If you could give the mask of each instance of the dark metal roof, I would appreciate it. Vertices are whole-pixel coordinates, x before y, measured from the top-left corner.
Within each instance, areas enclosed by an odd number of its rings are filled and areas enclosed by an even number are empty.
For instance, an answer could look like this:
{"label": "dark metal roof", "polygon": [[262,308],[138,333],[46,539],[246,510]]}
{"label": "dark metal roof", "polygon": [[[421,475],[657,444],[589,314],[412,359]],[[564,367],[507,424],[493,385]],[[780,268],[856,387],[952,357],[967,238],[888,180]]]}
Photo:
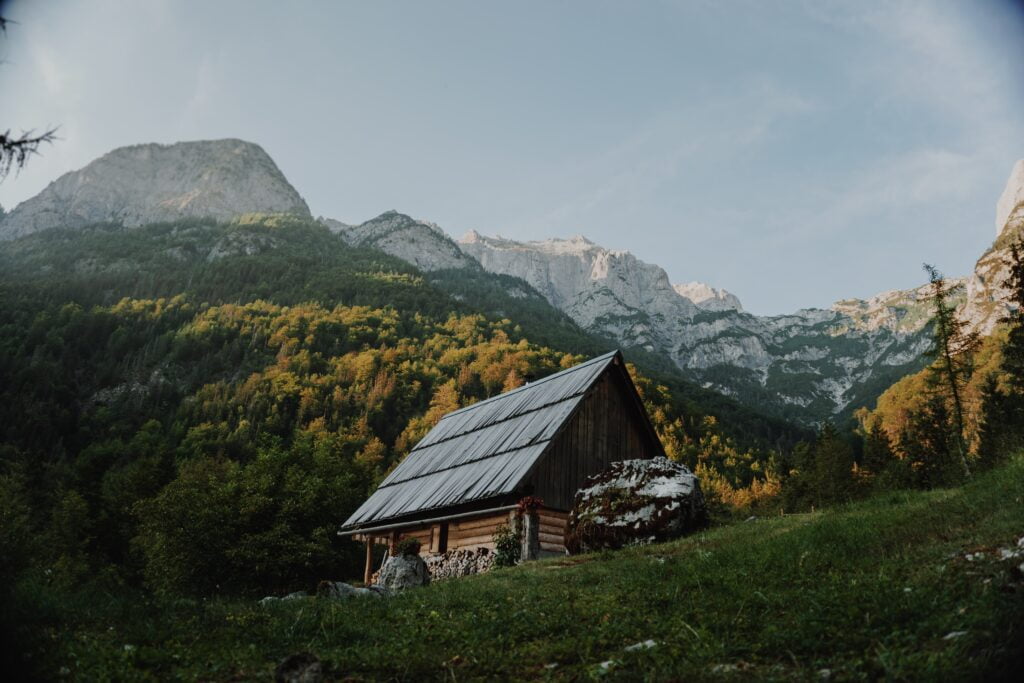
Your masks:
{"label": "dark metal roof", "polygon": [[512,492],[526,476],[579,404],[587,391],[620,353],[615,351],[500,395],[449,413],[429,432],[343,525],[349,528],[416,513],[495,497]]}

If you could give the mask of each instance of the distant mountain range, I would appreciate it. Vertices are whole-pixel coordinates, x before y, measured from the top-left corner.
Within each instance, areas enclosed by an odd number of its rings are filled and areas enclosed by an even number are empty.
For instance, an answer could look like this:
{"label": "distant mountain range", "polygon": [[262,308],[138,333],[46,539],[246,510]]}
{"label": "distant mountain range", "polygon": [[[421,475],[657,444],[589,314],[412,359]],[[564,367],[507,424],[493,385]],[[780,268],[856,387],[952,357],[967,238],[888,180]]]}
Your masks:
{"label": "distant mountain range", "polygon": [[[457,242],[436,225],[391,210],[358,226],[323,217],[318,220],[353,246],[377,249],[406,261],[425,273],[470,269],[518,279],[500,281],[510,296],[536,291],[585,330],[668,359],[689,378],[755,408],[805,424],[848,417],[855,408],[869,404],[896,379],[923,366],[921,354],[929,342],[927,288],[886,291],[867,300],[845,299],[826,309],[803,309],[788,315],[758,316],[744,311],[736,295],[700,282],[672,284],[662,267],[641,261],[627,251],[611,251],[580,236],[525,243],[471,232]],[[116,149],[78,171],[68,173],[0,219],[0,239],[13,239],[46,229],[109,222],[132,226],[193,216],[225,220],[247,213],[284,213],[310,217],[306,203],[260,146],[234,139],[159,145],[141,145]],[[981,332],[989,332],[1007,309],[1000,285],[1006,273],[1007,246],[1024,224],[1024,162],[1018,162],[997,205],[997,240],[967,278],[959,313]]]}

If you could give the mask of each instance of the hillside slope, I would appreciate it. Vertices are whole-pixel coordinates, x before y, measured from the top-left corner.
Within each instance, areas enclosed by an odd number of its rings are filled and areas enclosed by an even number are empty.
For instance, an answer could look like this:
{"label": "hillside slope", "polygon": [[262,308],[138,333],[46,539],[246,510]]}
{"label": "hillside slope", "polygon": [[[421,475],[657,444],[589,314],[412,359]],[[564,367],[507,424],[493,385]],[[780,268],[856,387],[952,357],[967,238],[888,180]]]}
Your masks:
{"label": "hillside slope", "polygon": [[[763,317],[744,312],[737,296],[702,283],[673,284],[660,266],[645,263],[626,251],[610,251],[580,236],[529,243],[486,237],[472,231],[458,245],[437,225],[391,211],[355,226],[322,217],[319,222],[352,246],[382,251],[430,274],[432,283],[470,305],[485,303],[488,312],[530,326],[532,339],[563,339],[586,354],[617,345],[631,350],[667,374],[683,377],[706,391],[699,400],[719,402],[711,393],[727,395],[757,412],[809,427],[828,419],[841,422],[862,406],[869,405],[887,385],[923,366],[919,355],[927,343],[928,311],[920,290],[889,291],[868,300],[846,299],[825,310],[804,309],[787,315]],[[0,241],[54,228],[71,229],[106,222],[132,228],[151,223],[187,219],[230,221],[246,213],[291,214],[309,220],[309,208],[261,147],[238,139],[159,144],[148,144],[116,149],[77,171],[68,173],[0,219]],[[1006,260],[1000,244],[984,257],[969,280],[965,316],[981,331],[989,331],[1003,312],[997,285]],[[1020,223],[1021,167],[1018,163],[999,202],[998,214],[1010,228]],[[529,314],[541,311],[539,296],[548,306],[540,321]],[[482,272],[514,279],[487,278]]]}
{"label": "hillside slope", "polygon": [[162,602],[150,596],[137,601],[94,598],[90,615],[80,620],[44,662],[50,675],[66,665],[74,677],[128,679],[145,676],[214,680],[265,678],[286,655],[308,651],[322,659],[326,672],[335,678],[418,680],[639,678],[717,680],[1015,680],[1024,670],[1024,582],[1018,565],[1024,562],[1024,461],[1020,457],[959,489],[890,494],[825,512],[758,520],[713,530],[681,541],[604,554],[555,559],[435,585],[393,599],[334,602],[308,598],[261,608],[252,601]]}

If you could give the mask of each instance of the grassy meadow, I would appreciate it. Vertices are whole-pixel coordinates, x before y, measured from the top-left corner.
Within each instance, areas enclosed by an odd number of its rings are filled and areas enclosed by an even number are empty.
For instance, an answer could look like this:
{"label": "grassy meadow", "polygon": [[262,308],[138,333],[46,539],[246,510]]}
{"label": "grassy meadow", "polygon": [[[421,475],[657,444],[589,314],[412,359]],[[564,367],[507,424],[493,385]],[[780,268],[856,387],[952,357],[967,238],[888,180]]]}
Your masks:
{"label": "grassy meadow", "polygon": [[[670,543],[597,554],[553,559],[434,585],[387,600],[367,598],[338,603],[313,597],[261,607],[255,601],[166,599],[103,588],[99,578],[92,590],[64,596],[27,581],[18,590],[35,612],[24,617],[37,636],[30,646],[39,675],[81,680],[268,680],[283,657],[308,650],[320,658],[330,679],[345,680],[615,679],[900,680],[1012,680],[1024,670],[1024,582],[1013,568],[1024,559],[1000,560],[998,549],[1012,547],[1024,533],[1024,457],[1019,457],[961,487],[923,492],[894,492],[826,511],[736,523]],[[654,646],[629,647],[650,640]]]}

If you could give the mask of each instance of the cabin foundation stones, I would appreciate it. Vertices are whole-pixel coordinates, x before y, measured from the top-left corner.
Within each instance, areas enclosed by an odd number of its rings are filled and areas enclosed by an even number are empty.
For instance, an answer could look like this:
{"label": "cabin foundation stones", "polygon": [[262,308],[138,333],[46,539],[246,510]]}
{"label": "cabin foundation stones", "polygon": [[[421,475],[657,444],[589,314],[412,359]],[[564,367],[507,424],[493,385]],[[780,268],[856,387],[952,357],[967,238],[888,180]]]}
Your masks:
{"label": "cabin foundation stones", "polygon": [[371,583],[382,545],[390,559],[404,539],[415,539],[434,579],[449,578],[487,570],[495,563],[495,533],[505,525],[517,531],[521,562],[566,553],[566,528],[577,491],[589,479],[621,461],[646,461],[666,455],[620,353],[615,351],[445,415],[343,525],[338,534],[366,543],[365,583]]}

